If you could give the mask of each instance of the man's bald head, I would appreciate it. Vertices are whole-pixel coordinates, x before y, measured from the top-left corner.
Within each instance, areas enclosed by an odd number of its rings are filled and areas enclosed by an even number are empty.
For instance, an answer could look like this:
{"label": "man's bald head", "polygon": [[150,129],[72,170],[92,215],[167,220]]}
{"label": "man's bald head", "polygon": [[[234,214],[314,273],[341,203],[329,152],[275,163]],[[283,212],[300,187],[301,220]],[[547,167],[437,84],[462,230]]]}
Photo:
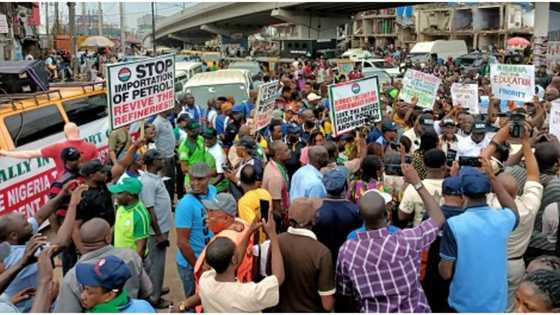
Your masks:
{"label": "man's bald head", "polygon": [[317,146],[311,146],[308,153],[309,157],[309,163],[319,169],[328,165],[328,152],[326,148],[324,146],[320,145],[315,145]]}
{"label": "man's bald head", "polygon": [[515,198],[517,194],[518,188],[518,187],[517,183],[515,179],[511,174],[507,173],[501,173],[497,178],[500,183],[501,183],[512,198]]}
{"label": "man's bald head", "polygon": [[80,236],[83,243],[94,243],[99,242],[105,239],[107,235],[111,232],[111,228],[109,224],[106,220],[99,218],[93,218],[82,225],[80,229]]}
{"label": "man's bald head", "polygon": [[80,140],[80,132],[79,128],[75,123],[71,122],[67,123],[66,123],[64,127],[64,133],[67,140]]}
{"label": "man's bald head", "polygon": [[249,125],[244,125],[240,127],[238,132],[239,138],[243,137],[244,136],[250,136],[250,133],[251,129]]}
{"label": "man's bald head", "polygon": [[379,222],[385,219],[385,210],[386,212],[385,202],[381,195],[375,192],[371,191],[363,195],[360,199],[359,206],[359,210],[361,218],[365,221],[367,227],[371,227],[378,226]]}

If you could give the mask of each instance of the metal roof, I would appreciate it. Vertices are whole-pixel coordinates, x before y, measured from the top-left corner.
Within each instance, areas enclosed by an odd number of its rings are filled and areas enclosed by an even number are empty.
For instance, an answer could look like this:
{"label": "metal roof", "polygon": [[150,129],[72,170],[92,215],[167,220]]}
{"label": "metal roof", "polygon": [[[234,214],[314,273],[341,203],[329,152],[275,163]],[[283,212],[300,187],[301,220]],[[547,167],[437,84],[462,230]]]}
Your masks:
{"label": "metal roof", "polygon": [[215,85],[226,84],[239,83],[246,84],[248,70],[234,69],[227,69],[225,70],[221,70],[210,72],[199,73],[195,75],[186,83],[185,87],[189,87],[209,85]]}

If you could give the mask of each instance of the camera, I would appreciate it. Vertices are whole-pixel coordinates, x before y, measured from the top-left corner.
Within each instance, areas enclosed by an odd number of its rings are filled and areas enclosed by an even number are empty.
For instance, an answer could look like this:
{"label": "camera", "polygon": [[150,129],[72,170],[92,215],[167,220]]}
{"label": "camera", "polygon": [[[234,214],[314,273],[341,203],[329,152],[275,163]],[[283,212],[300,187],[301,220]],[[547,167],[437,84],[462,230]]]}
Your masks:
{"label": "camera", "polygon": [[479,159],[479,157],[459,157],[459,165],[462,166],[481,167],[482,164],[481,163]]}
{"label": "camera", "polygon": [[[403,175],[400,163],[386,163],[385,166],[385,174],[387,175],[398,176],[402,177]],[[405,162],[406,164],[410,164],[412,160],[410,156],[405,156]]]}
{"label": "camera", "polygon": [[512,113],[511,116],[511,123],[512,121],[510,128],[509,133],[512,138],[521,138],[524,136],[525,130],[524,121],[525,123],[525,115],[521,113]]}

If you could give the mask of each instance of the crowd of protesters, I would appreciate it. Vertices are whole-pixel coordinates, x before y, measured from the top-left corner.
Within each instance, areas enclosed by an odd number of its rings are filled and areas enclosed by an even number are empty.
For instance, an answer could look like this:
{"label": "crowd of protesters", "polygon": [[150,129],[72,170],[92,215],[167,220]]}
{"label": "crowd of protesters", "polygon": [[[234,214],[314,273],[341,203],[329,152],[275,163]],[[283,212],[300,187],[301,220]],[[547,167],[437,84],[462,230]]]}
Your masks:
{"label": "crowd of protesters", "polygon": [[[224,95],[201,105],[189,94],[179,99],[175,109],[156,115],[144,123],[137,141],[127,126],[110,132],[107,161],[101,161],[94,146],[80,139],[78,128],[72,122],[65,126],[66,141],[33,151],[0,151],[0,155],[24,159],[42,156],[54,159],[59,173],[49,192],[49,201],[32,218],[13,213],[0,217],[0,312],[149,312],[170,307],[173,312],[453,312],[560,312],[560,246],[557,241],[560,212],[560,142],[548,129],[551,102],[559,98],[560,74],[539,66],[535,79],[541,87],[530,102],[517,104],[496,99],[490,86],[488,55],[480,71],[465,72],[451,60],[434,60],[422,65],[409,62],[403,49],[379,51],[393,62],[406,62],[406,67],[436,75],[442,80],[433,109],[421,108],[398,97],[403,85],[398,78],[380,87],[383,119],[335,137],[329,115],[328,84],[363,77],[358,66],[345,76],[324,59],[295,60],[262,77],[262,82],[279,81],[282,87],[268,127],[256,131],[254,119],[256,90],[246,102]],[[452,102],[450,87],[454,82],[478,84],[481,101],[489,102],[486,114],[474,114]],[[176,236],[175,264],[186,300],[169,302],[164,281],[172,231]],[[64,277],[60,282],[53,273],[53,257],[61,260]],[[55,236],[49,239],[38,229],[48,218]]]}

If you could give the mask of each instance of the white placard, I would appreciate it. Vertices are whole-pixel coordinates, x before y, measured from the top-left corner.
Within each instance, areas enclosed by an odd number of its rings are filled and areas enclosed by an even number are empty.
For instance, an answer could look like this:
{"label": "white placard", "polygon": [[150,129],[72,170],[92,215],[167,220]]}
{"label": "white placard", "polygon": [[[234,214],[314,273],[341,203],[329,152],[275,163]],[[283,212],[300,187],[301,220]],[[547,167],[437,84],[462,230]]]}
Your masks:
{"label": "white placard", "polygon": [[553,134],[554,135],[560,139],[560,101],[553,101],[551,105],[551,109],[549,119],[549,133]]}
{"label": "white placard", "polygon": [[530,102],[535,94],[535,70],[534,65],[522,65],[500,64],[491,64],[491,83],[492,91],[496,98],[503,100],[509,100],[525,102]]}
{"label": "white placard", "polygon": [[470,113],[474,114],[478,114],[480,110],[479,109],[478,88],[478,84],[469,84],[453,83],[451,87],[451,92],[453,105],[462,107],[468,109]]}

